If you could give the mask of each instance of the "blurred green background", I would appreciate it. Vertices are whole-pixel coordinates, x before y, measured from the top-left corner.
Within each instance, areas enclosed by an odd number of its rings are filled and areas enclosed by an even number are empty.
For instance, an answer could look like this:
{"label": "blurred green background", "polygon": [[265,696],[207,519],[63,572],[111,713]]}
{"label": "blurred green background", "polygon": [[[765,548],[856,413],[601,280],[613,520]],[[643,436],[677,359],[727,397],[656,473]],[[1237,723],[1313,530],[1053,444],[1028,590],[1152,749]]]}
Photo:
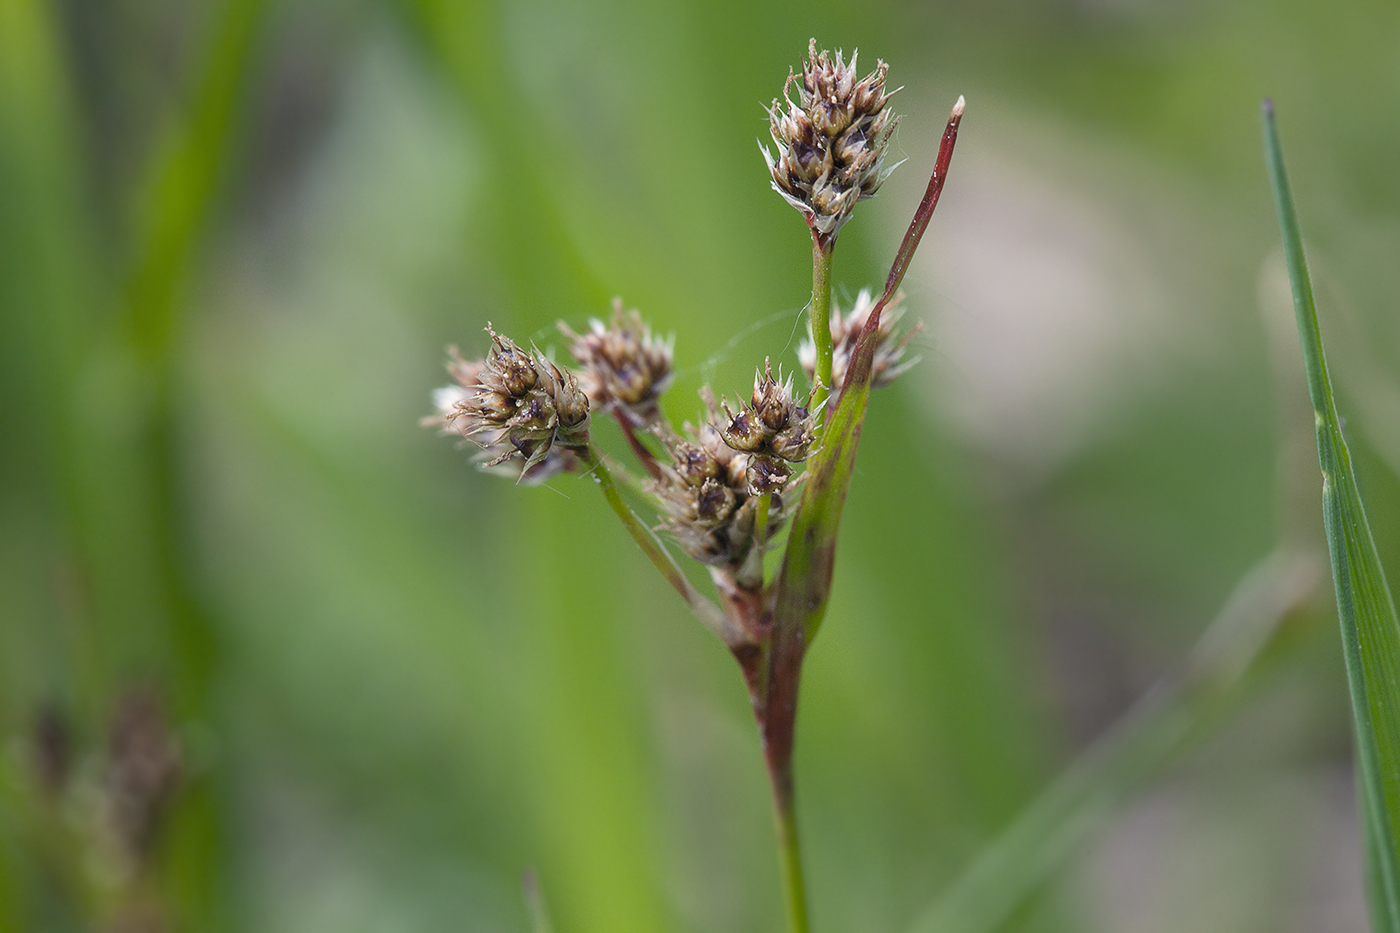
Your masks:
{"label": "blurred green background", "polygon": [[[791,364],[811,273],[803,223],[771,190],[754,139],[808,39],[890,61],[903,166],[845,230],[836,259],[838,296],[880,281],[926,178],[949,107],[961,92],[969,103],[951,179],[906,289],[922,365],[872,400],[827,622],[807,664],[797,750],[800,816],[818,930],[903,930],[1062,765],[1182,659],[1242,573],[1283,538],[1322,541],[1310,430],[1259,141],[1258,101],[1275,97],[1355,454],[1381,552],[1400,579],[1400,337],[1392,297],[1400,292],[1400,11],[1393,4],[1179,0],[694,4],[325,0],[0,0],[0,737],[0,931],[159,930],[121,902],[159,904],[172,930],[525,931],[520,873],[534,865],[561,931],[773,931],[782,923],[767,788],[746,695],[733,663],[650,568],[589,485],[569,476],[529,489],[477,473],[467,452],[419,427],[450,342],[480,354],[485,323],[548,346],[557,318],[579,325],[619,294],[677,342],[671,417],[695,418],[699,384],[742,393],[765,354]],[[1016,930],[1362,931],[1365,926],[1341,654],[1325,591],[1301,644],[1125,806],[1010,924]],[[109,717],[133,689],[159,695],[180,746],[184,778],[149,868],[125,881],[90,837]],[[34,722],[46,709],[69,725],[78,793],[55,802],[32,776]]]}

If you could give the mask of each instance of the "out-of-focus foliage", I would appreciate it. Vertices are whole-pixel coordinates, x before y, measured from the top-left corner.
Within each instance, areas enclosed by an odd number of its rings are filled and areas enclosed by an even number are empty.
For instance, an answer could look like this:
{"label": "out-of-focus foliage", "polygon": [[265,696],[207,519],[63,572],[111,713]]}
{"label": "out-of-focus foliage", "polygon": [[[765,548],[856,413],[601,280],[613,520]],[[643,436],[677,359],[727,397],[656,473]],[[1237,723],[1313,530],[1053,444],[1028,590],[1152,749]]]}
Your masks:
{"label": "out-of-focus foliage", "polygon": [[[843,527],[832,602],[805,676],[796,768],[814,917],[823,930],[905,929],[1021,806],[1185,653],[1241,575],[1278,542],[1322,546],[1311,424],[1257,140],[1256,104],[1267,93],[1308,128],[1289,141],[1302,212],[1354,457],[1383,561],[1400,554],[1400,335],[1388,310],[1400,287],[1400,200],[1396,9],[1380,3],[1116,2],[662,4],[107,0],[0,0],[0,735],[0,930],[91,930],[159,904],[184,930],[528,930],[520,873],[534,865],[559,931],[770,931],[781,917],[765,776],[735,665],[648,565],[589,483],[566,477],[529,490],[474,472],[466,452],[419,428],[447,343],[483,350],[485,322],[548,349],[558,317],[579,325],[618,294],[676,340],[678,377],[665,402],[673,418],[696,417],[700,382],[742,393],[765,354],[792,364],[811,268],[802,222],[772,191],[757,146],[764,110],[811,37],[891,62],[903,166],[844,230],[834,272],[843,299],[882,280],[958,93],[969,101],[952,175],[906,288],[924,362],[898,385],[873,395]],[[1019,930],[1363,930],[1365,922],[1342,661],[1326,609],[1298,644],[1198,745],[1143,788],[1011,925]],[[112,717],[125,701],[154,693],[179,751],[180,780],[149,863],[134,872],[111,841]],[[72,786],[46,798],[30,739],[45,709],[68,723]]]}

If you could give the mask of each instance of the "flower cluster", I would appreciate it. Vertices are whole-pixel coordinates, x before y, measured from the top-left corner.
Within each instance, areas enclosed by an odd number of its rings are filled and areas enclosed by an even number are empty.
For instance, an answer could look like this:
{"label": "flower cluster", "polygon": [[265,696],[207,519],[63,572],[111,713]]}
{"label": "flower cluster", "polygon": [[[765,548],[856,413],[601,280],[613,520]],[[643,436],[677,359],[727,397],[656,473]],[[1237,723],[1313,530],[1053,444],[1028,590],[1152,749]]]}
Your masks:
{"label": "flower cluster", "polygon": [[588,447],[589,401],[574,374],[564,371],[537,351],[529,353],[488,327],[493,346],[484,360],[466,361],[451,347],[448,370],[458,384],[440,389],[433,396],[438,413],[423,420],[424,424],[462,435],[480,445],[486,468],[496,467],[518,458],[524,461],[518,472],[521,479],[537,482],[578,464],[574,449]]}
{"label": "flower cluster", "polygon": [[579,335],[561,321],[557,326],[570,341],[570,352],[583,368],[579,382],[596,410],[619,410],[635,425],[654,423],[659,416],[659,398],[671,381],[672,373],[673,340],[656,338],[635,309],[625,312],[620,299],[615,299],[611,321],[606,325],[599,319],[591,319],[587,333]]}
{"label": "flower cluster", "polygon": [[[877,342],[872,361],[871,386],[877,388],[886,386],[918,362],[918,358],[905,358],[905,351],[909,343],[922,329],[922,322],[917,322],[906,333],[898,334],[896,326],[905,313],[902,292],[898,292],[883,310],[875,333]],[[846,373],[858,339],[876,303],[869,289],[861,289],[850,312],[844,316],[834,301],[830,325],[833,350],[832,371],[833,391],[828,400],[828,405],[834,405],[839,391],[844,385]],[[810,380],[815,377],[817,350],[812,339],[804,339],[798,349],[799,362]]]}
{"label": "flower cluster", "polygon": [[[570,372],[490,331],[493,347],[483,360],[466,362],[453,349],[448,367],[456,382],[435,395],[438,414],[424,421],[480,444],[485,467],[518,467],[520,479],[538,480],[571,466],[586,470],[627,532],[694,614],[733,653],[747,686],[770,774],[788,886],[790,930],[808,929],[795,830],[792,760],[798,689],[804,656],[825,615],[831,590],[839,520],[850,487],[864,406],[835,409],[833,388],[861,390],[887,385],[914,362],[904,355],[917,326],[901,337],[894,328],[901,315],[899,288],[943,188],[964,109],[961,97],[953,107],[928,185],[896,255],[879,301],[863,290],[847,314],[831,302],[832,262],[837,235],[860,201],[873,196],[890,170],[883,163],[898,118],[887,106],[886,65],[858,80],[855,59],[818,50],[813,39],[799,76],[792,73],[768,111],[776,154],[761,146],[775,191],[802,213],[811,233],[813,269],[808,339],[797,354],[812,383],[807,399],[794,395],[792,375],[764,360],[747,402],[719,404],[710,386],[700,388],[705,416],[676,430],[663,410],[661,397],[673,380],[673,342],[655,337],[640,315],[615,299],[610,319],[592,319],[582,334],[558,323],[578,368]],[[590,410],[612,416],[642,476],[595,448],[589,429]],[[708,569],[715,595],[706,597],[658,534],[663,533]],[[659,514],[659,525],[648,528],[623,493],[647,502]],[[764,567],[771,548],[784,550],[776,574]]]}
{"label": "flower cluster", "polygon": [[[524,481],[539,482],[563,470],[586,468],[597,473],[621,518],[654,560],[665,561],[611,485],[613,472],[627,479],[624,466],[592,449],[590,411],[612,415],[647,477],[630,481],[658,509],[660,524],[688,555],[707,565],[722,592],[749,591],[744,612],[754,609],[763,588],[762,551],[786,518],[784,501],[802,480],[801,465],[812,455],[826,409],[810,411],[811,401],[794,396],[792,374],[774,373],[770,360],[756,373],[752,395],[734,410],[703,386],[704,418],[677,431],[662,412],[661,397],[674,379],[673,340],[657,337],[638,312],[614,300],[610,317],[591,319],[582,333],[558,322],[577,369],[562,369],[535,349],[526,350],[487,327],[492,342],[486,358],[468,362],[452,348],[448,368],[456,383],[434,393],[437,414],[423,422],[477,443],[483,467],[504,470]],[[855,59],[818,50],[813,40],[799,76],[790,72],[784,91],[768,110],[776,156],[765,151],[774,189],[803,212],[828,257],[835,236],[858,202],[873,195],[885,177],[884,158],[897,118],[887,106],[885,63],[858,79]],[[846,315],[833,305],[831,318],[818,324],[831,332],[833,387],[816,385],[816,348],[810,340],[800,345],[798,357],[817,393],[843,386],[875,303],[866,289]],[[913,363],[904,353],[914,331],[901,336],[894,329],[903,312],[896,294],[874,328],[871,386],[885,386]]]}
{"label": "flower cluster", "polygon": [[[672,463],[661,467],[661,477],[647,485],[662,507],[662,524],[690,557],[735,576],[749,557],[754,541],[757,498],[749,485],[754,468],[754,456],[729,446],[717,424],[719,417],[712,392],[706,387],[702,392],[708,418],[697,428],[687,423],[684,427],[685,436],[666,434],[664,438]],[[769,511],[769,529],[781,520],[782,500],[774,495]]]}
{"label": "flower cluster", "polygon": [[793,397],[791,373],[784,383],[774,378],[770,362],[765,361],[765,370],[756,374],[754,388],[750,403],[736,414],[724,405],[728,423],[721,431],[724,442],[735,450],[749,454],[748,483],[750,494],[757,495],[781,491],[793,474],[789,464],[801,462],[809,456],[814,439],[813,420],[807,408],[798,404]]}
{"label": "flower cluster", "polygon": [[[790,73],[783,95],[769,106],[770,132],[777,149],[776,155],[762,147],[775,190],[805,216],[815,233],[832,239],[849,218],[856,202],[872,197],[888,173],[884,167],[885,154],[898,117],[885,106],[890,94],[885,93],[886,64],[878,61],[876,70],[857,81],[855,54],[847,64],[839,53],[818,52],[813,38],[800,77]],[[791,97],[796,84],[797,100]]]}

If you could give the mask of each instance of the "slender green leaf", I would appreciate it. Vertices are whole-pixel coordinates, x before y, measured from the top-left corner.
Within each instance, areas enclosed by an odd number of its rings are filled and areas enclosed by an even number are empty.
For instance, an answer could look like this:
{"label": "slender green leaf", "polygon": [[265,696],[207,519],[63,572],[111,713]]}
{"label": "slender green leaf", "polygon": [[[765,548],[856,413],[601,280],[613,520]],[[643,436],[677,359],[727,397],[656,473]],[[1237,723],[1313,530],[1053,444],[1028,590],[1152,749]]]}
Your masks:
{"label": "slender green leaf", "polygon": [[1400,932],[1400,725],[1400,625],[1367,520],[1334,400],[1295,209],[1287,180],[1271,102],[1264,103],[1264,145],[1281,229],[1310,393],[1315,413],[1319,457],[1323,478],[1324,518],[1331,559],[1355,723],[1362,806],[1368,840],[1374,928]]}
{"label": "slender green leaf", "polygon": [[133,344],[141,350],[144,362],[160,371],[169,366],[170,347],[178,326],[179,292],[215,206],[217,190],[237,140],[237,123],[248,87],[265,5],[264,0],[226,0],[210,35],[200,78],[188,111],[167,130],[147,170],[133,222],[134,260],[128,284],[127,324]]}

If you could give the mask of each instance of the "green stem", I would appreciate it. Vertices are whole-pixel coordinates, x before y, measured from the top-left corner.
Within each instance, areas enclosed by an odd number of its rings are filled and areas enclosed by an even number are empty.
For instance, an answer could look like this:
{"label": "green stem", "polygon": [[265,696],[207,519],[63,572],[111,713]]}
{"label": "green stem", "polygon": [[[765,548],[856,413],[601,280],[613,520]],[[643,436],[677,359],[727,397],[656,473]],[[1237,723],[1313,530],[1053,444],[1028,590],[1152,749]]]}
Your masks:
{"label": "green stem", "polygon": [[789,933],[809,933],[810,927],[808,917],[804,875],[796,819],[790,757],[784,764],[769,763],[773,790],[780,870],[782,878]]}
{"label": "green stem", "polygon": [[741,629],[712,602],[699,593],[662,547],[650,530],[645,527],[623,500],[617,485],[603,460],[589,445],[574,450],[600,487],[608,503],[634,540],[662,575],[681,596],[699,619],[730,646],[743,643],[749,640]]}
{"label": "green stem", "polygon": [[772,493],[765,493],[759,497],[756,507],[754,526],[754,545],[758,552],[759,565],[761,569],[767,545],[768,529]]}
{"label": "green stem", "polygon": [[813,394],[812,405],[819,426],[824,422],[825,403],[834,388],[832,384],[833,347],[830,326],[831,280],[831,265],[835,242],[818,236],[813,233],[813,288],[809,315],[816,352],[815,386]]}

